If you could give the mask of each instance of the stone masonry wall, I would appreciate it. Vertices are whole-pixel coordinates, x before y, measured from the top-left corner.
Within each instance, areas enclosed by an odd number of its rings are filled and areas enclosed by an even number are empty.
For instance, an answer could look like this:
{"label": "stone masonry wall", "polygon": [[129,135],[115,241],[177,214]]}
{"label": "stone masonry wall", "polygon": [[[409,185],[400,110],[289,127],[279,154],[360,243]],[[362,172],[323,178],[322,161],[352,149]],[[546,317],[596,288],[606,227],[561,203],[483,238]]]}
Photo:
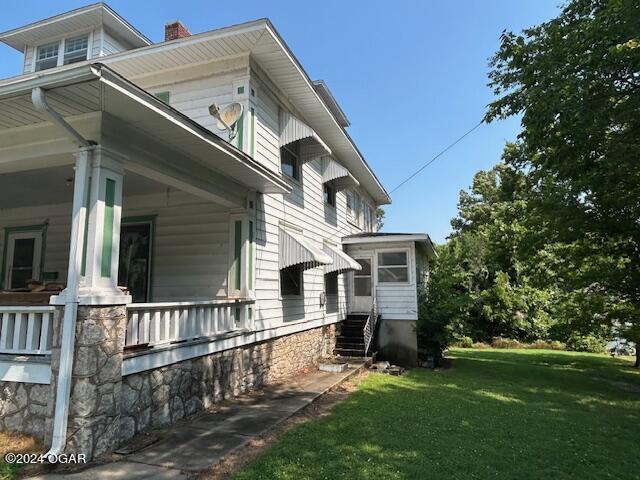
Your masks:
{"label": "stone masonry wall", "polygon": [[10,382],[0,382],[0,431],[19,431],[33,436],[43,442],[47,434],[47,429],[53,414],[53,401],[54,397],[51,385]]}
{"label": "stone masonry wall", "polygon": [[130,375],[123,378],[120,438],[123,441],[146,429],[170,424],[216,403],[269,383],[275,383],[315,365],[321,357],[332,353],[335,343],[335,325],[330,325],[266,341],[189,360],[152,370]]}
{"label": "stone masonry wall", "polygon": [[[74,357],[68,422],[66,451],[85,454],[89,458],[111,451],[119,444],[120,409],[122,386],[122,363],[127,319],[125,306],[110,306],[100,307],[78,307]],[[53,392],[55,391],[60,362],[60,335],[54,333],[52,363]],[[47,437],[47,444],[52,440]]]}

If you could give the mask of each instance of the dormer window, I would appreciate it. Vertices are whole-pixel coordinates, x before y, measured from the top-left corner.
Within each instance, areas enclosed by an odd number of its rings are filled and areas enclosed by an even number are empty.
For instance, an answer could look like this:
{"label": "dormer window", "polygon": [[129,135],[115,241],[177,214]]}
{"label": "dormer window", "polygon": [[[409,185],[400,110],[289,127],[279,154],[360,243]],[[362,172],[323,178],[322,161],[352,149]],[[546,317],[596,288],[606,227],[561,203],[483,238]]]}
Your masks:
{"label": "dormer window", "polygon": [[36,66],[34,70],[38,71],[56,67],[58,62],[59,42],[55,42],[48,44],[39,46],[37,50]]}
{"label": "dormer window", "polygon": [[88,51],[88,35],[84,35],[67,39],[64,42],[65,47],[64,60],[64,65],[70,64],[86,60]]}
{"label": "dormer window", "polygon": [[76,36],[64,39],[60,41],[42,45],[37,48],[37,53],[35,70],[40,71],[62,65],[72,64],[86,60],[88,57],[89,35],[84,33],[84,35]]}

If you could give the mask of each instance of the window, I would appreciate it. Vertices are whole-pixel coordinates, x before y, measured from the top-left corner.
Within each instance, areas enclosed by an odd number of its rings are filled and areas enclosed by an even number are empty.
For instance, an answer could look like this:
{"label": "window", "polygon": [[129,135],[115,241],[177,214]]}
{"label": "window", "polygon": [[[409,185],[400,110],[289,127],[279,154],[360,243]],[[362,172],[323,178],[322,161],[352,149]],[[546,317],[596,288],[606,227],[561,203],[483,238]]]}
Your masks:
{"label": "window", "polygon": [[394,252],[384,252],[378,253],[378,281],[382,283],[400,283],[409,281],[408,270],[408,256],[406,251],[398,251]]}
{"label": "window", "polygon": [[332,296],[338,295],[338,272],[333,272],[325,275],[325,291],[326,295],[334,295]]}
{"label": "window", "polygon": [[371,259],[360,258],[355,260],[362,266],[361,270],[354,272],[354,295],[360,297],[371,297]]}
{"label": "window", "polygon": [[336,203],[336,191],[334,186],[329,183],[324,183],[323,188],[324,202],[330,206],[335,207]]}
{"label": "window", "polygon": [[66,39],[64,45],[64,65],[71,64],[83,61],[87,59],[88,49],[88,35],[84,35]]}
{"label": "window", "polygon": [[37,52],[36,62],[36,66],[35,70],[39,71],[55,67],[57,66],[58,62],[59,42],[56,42],[44,45],[38,47]]}
{"label": "window", "polygon": [[350,192],[346,192],[346,202],[347,212],[351,215],[353,211],[353,193],[349,191]]}
{"label": "window", "polygon": [[282,173],[296,180],[300,181],[300,171],[299,148],[299,144],[297,141],[280,148],[281,162],[281,167]]}
{"label": "window", "polygon": [[40,268],[42,256],[43,234],[43,227],[27,227],[27,229],[19,228],[14,231],[9,230],[7,234],[7,243],[5,247],[5,252],[6,266],[4,272],[4,288],[11,289],[26,288],[28,281],[33,279],[40,280]]}
{"label": "window", "polygon": [[360,227],[362,226],[362,203],[363,203],[359,194],[355,192],[354,197],[354,207],[353,218],[355,222],[356,225]]}
{"label": "window", "polygon": [[303,293],[303,270],[301,265],[294,265],[280,270],[280,282],[281,296],[301,296]]}

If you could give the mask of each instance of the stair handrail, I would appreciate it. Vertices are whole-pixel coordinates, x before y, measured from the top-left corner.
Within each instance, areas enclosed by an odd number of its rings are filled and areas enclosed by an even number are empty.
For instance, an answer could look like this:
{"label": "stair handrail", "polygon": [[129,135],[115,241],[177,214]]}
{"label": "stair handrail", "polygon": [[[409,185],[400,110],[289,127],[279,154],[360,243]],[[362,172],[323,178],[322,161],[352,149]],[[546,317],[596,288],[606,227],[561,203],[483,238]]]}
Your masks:
{"label": "stair handrail", "polygon": [[364,353],[365,357],[368,353],[374,334],[378,318],[376,292],[374,287],[372,294],[372,305],[370,313],[363,329],[363,337],[365,349]]}

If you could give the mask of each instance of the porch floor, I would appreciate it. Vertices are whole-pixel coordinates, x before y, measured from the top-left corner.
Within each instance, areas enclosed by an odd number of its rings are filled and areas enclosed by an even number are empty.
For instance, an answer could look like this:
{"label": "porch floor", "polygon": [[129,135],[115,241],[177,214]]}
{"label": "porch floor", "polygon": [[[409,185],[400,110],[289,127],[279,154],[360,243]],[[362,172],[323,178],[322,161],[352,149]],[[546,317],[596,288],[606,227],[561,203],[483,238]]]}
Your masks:
{"label": "porch floor", "polygon": [[186,479],[189,474],[203,471],[220,462],[225,456],[249,443],[252,439],[263,434],[310,404],[327,391],[344,381],[360,369],[362,365],[352,365],[342,373],[314,372],[296,377],[285,384],[273,385],[216,406],[216,412],[205,411],[166,428],[138,436],[117,451],[117,461],[87,468],[77,473],[51,473],[33,478],[45,479],[99,480],[116,478],[131,479]]}

